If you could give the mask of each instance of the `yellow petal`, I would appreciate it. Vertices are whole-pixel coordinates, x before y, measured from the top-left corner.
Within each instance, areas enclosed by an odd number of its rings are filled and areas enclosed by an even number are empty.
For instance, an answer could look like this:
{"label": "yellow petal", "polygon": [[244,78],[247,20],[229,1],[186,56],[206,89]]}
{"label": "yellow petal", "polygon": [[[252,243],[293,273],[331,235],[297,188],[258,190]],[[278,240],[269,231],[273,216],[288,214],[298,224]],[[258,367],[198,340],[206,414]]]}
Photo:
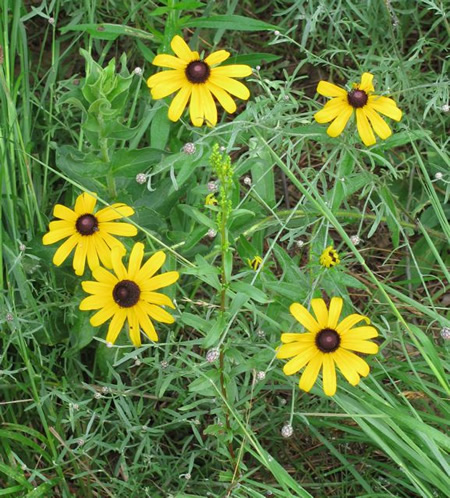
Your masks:
{"label": "yellow petal", "polygon": [[291,342],[293,343],[284,344],[278,348],[276,356],[277,358],[282,359],[290,358],[294,356],[298,355],[305,351],[305,349],[309,349],[309,345],[303,343],[295,342]]}
{"label": "yellow petal", "polygon": [[97,202],[97,200],[96,196],[91,194],[91,193],[86,192],[82,194],[84,198],[84,203],[86,211],[86,213],[93,213]]}
{"label": "yellow petal", "polygon": [[108,305],[110,305],[114,302],[112,296],[102,295],[92,295],[83,299],[80,304],[79,309],[84,311],[89,310],[95,310],[100,309]]}
{"label": "yellow petal", "polygon": [[365,106],[364,111],[372,126],[376,134],[383,140],[387,138],[392,135],[392,131],[385,121],[380,117],[378,113],[369,106]]}
{"label": "yellow petal", "polygon": [[125,254],[126,250],[125,252],[125,246],[117,239],[105,231],[102,232],[98,231],[95,236],[103,240],[111,250],[114,247],[120,247]]}
{"label": "yellow petal", "polygon": [[209,56],[204,59],[204,62],[210,66],[214,66],[214,65],[222,63],[230,57],[230,53],[227,51],[223,50],[219,50],[210,54]]}
{"label": "yellow petal", "polygon": [[396,121],[400,121],[402,117],[402,112],[397,106],[397,105],[393,99],[381,96],[371,95],[368,100],[368,104],[367,105],[376,111]]}
{"label": "yellow petal", "polygon": [[184,61],[171,55],[163,54],[159,54],[153,60],[152,64],[156,66],[169,68],[174,69],[185,69],[188,64]]}
{"label": "yellow petal", "polygon": [[355,386],[360,382],[360,377],[353,365],[352,361],[348,359],[346,351],[340,348],[333,353],[334,361],[341,372],[346,379],[351,385]]}
{"label": "yellow petal", "polygon": [[164,294],[153,292],[148,291],[144,291],[143,293],[142,291],[140,298],[145,301],[146,301],[151,304],[154,304],[163,306],[167,306],[175,310],[175,306],[170,298]]}
{"label": "yellow petal", "polygon": [[159,99],[164,98],[173,93],[179,90],[186,82],[186,78],[183,76],[178,76],[172,80],[168,81],[163,85],[158,85],[154,87],[151,91],[152,97],[155,99]]}
{"label": "yellow petal", "polygon": [[[309,347],[303,351],[296,356],[284,365],[283,369],[284,375],[291,375],[297,372],[302,368],[314,357],[318,350],[314,347]],[[292,346],[291,344],[286,346]]]}
{"label": "yellow petal", "polygon": [[344,333],[340,334],[342,338],[347,338],[351,340],[355,339],[360,340],[365,340],[377,337],[379,335],[377,331],[374,327],[370,326],[360,326],[362,327],[353,328],[348,330]]}
{"label": "yellow petal", "polygon": [[85,236],[80,238],[80,239],[75,250],[73,261],[73,266],[76,275],[80,276],[84,274],[85,267],[88,247],[88,242],[85,238],[90,236]]}
{"label": "yellow petal", "polygon": [[74,210],[77,215],[77,217],[79,216],[87,213],[84,201],[84,195],[82,194],[80,194],[77,198],[75,202]]}
{"label": "yellow petal", "polygon": [[340,335],[345,334],[346,331],[350,329],[357,323],[363,320],[368,324],[370,324],[370,320],[368,317],[358,314],[352,314],[348,316],[337,325],[336,330]]}
{"label": "yellow petal", "polygon": [[246,86],[241,82],[225,76],[221,76],[215,75],[212,72],[208,81],[221,88],[225,90],[229,93],[241,99],[246,100],[250,97],[250,92]]}
{"label": "yellow petal", "polygon": [[314,342],[315,334],[311,333],[301,333],[303,334],[295,333],[283,333],[281,336],[281,340],[283,343],[300,342],[304,344],[308,343],[312,343]]}
{"label": "yellow petal", "polygon": [[310,332],[315,333],[320,330],[320,326],[310,313],[305,307],[298,303],[293,303],[290,307],[290,312],[298,322]]}
{"label": "yellow petal", "polygon": [[229,94],[224,90],[216,85],[208,81],[206,84],[207,88],[209,89],[219,102],[226,112],[230,113],[234,113],[237,108],[236,104]]}
{"label": "yellow petal", "polygon": [[176,35],[171,42],[171,47],[174,52],[179,58],[188,63],[199,58],[194,56],[196,56],[196,52],[193,52],[186,43],[180,36]]}
{"label": "yellow petal", "polygon": [[202,99],[206,124],[209,126],[215,126],[217,123],[217,110],[216,105],[212,96],[209,90],[206,85],[202,85],[201,90]]}
{"label": "yellow petal", "polygon": [[123,308],[118,308],[113,317],[108,328],[108,332],[106,337],[106,341],[112,344],[114,344],[119,334],[123,327],[125,320],[127,316],[127,310]]}
{"label": "yellow petal", "polygon": [[364,108],[357,108],[356,111],[356,116],[357,126],[358,132],[363,142],[367,146],[375,145],[376,141],[375,136],[370,125],[366,116]]}
{"label": "yellow petal", "polygon": [[57,204],[54,207],[53,213],[56,218],[60,218],[60,219],[72,222],[76,222],[77,218],[79,217],[77,213],[63,205]]}
{"label": "yellow petal", "polygon": [[370,73],[367,72],[363,73],[361,78],[361,82],[358,86],[359,89],[364,91],[367,93],[372,92],[374,91],[374,87],[372,83],[374,76]]}
{"label": "yellow petal", "polygon": [[98,211],[95,215],[99,222],[107,222],[126,217],[132,216],[135,212],[133,208],[123,203],[115,203]]}
{"label": "yellow petal", "polygon": [[79,241],[81,237],[77,232],[68,239],[58,248],[53,257],[53,262],[56,266],[60,266],[65,260],[69,256],[73,249]]}
{"label": "yellow petal", "polygon": [[115,276],[111,273],[105,269],[101,267],[99,267],[96,269],[92,271],[93,276],[99,283],[106,284],[111,288],[113,288],[118,282],[119,281],[116,276]]}
{"label": "yellow petal", "polygon": [[168,115],[169,119],[174,122],[179,120],[188,102],[191,95],[193,84],[188,84],[190,85],[183,86],[174,98],[169,108]]}
{"label": "yellow petal", "polygon": [[134,245],[130,255],[128,267],[128,276],[131,280],[135,280],[136,276],[140,269],[142,261],[144,254],[144,245],[138,242]]}
{"label": "yellow petal", "polygon": [[241,64],[234,64],[232,65],[227,65],[219,67],[213,68],[211,70],[211,75],[216,76],[222,76],[234,78],[237,77],[246,77],[252,74],[252,69],[250,66]]}
{"label": "yellow petal", "polygon": [[91,325],[95,327],[99,326],[108,320],[114,313],[120,309],[118,305],[114,302],[109,305],[105,307],[92,316],[90,320]]}
{"label": "yellow petal", "polygon": [[147,280],[151,278],[162,266],[166,259],[166,254],[162,251],[158,251],[153,255],[149,258],[139,271],[136,277],[136,282],[140,285],[144,284]]}
{"label": "yellow petal", "polygon": [[124,251],[120,246],[116,246],[112,248],[111,257],[113,269],[115,273],[119,280],[124,280],[128,278],[127,272],[123,264],[122,259],[124,255]]}
{"label": "yellow petal", "polygon": [[346,364],[360,375],[360,376],[365,377],[369,374],[370,368],[366,361],[365,361],[360,357],[353,353],[344,349],[340,348],[339,351],[340,355],[342,355],[344,359]]}
{"label": "yellow petal", "polygon": [[190,105],[190,115],[191,121],[194,126],[198,127],[202,125],[204,120],[204,109],[202,103],[202,84],[194,84],[192,87],[192,95]]}
{"label": "yellow petal", "polygon": [[346,97],[347,95],[346,90],[332,83],[325,81],[320,81],[317,87],[317,93],[326,97]]}
{"label": "yellow petal", "polygon": [[151,304],[147,303],[144,301],[140,301],[139,304],[142,309],[153,319],[160,322],[169,324],[174,323],[175,319],[169,313],[158,306]]}
{"label": "yellow petal", "polygon": [[334,119],[343,111],[348,107],[348,103],[345,99],[338,97],[334,98],[325,104],[325,105],[321,110],[314,114],[314,119],[319,123],[326,123],[331,121]]}
{"label": "yellow petal", "polygon": [[[98,282],[94,281],[83,281],[81,284],[83,290],[89,294],[102,295],[107,295],[112,299],[113,284],[108,283]],[[101,267],[99,267],[94,271],[96,274]]]}
{"label": "yellow petal", "polygon": [[66,228],[71,228],[74,233],[76,229],[75,223],[69,221],[63,220],[56,220],[58,221],[53,221],[49,223],[49,231],[54,231]]}
{"label": "yellow petal", "polygon": [[347,105],[334,120],[328,128],[327,130],[327,134],[332,137],[336,137],[341,134],[345,127],[353,112],[353,108],[349,105]]}
{"label": "yellow petal", "polygon": [[135,310],[138,317],[139,321],[141,327],[145,333],[152,341],[157,342],[158,340],[158,336],[154,327],[146,312],[142,308],[138,302],[135,308]]}
{"label": "yellow petal", "polygon": [[326,328],[328,325],[328,310],[324,300],[320,298],[316,298],[311,300],[311,306],[314,312],[316,319],[319,324],[321,328]]}
{"label": "yellow petal", "polygon": [[112,268],[111,255],[111,250],[102,237],[99,233],[95,233],[92,239],[94,243],[99,257],[103,265],[108,268]]}
{"label": "yellow petal", "polygon": [[147,86],[151,89],[155,87],[160,85],[164,86],[171,81],[178,79],[184,75],[184,71],[180,70],[168,70],[170,71],[165,71],[157,73],[151,76],[147,80]]}
{"label": "yellow petal", "polygon": [[332,329],[336,329],[337,325],[341,312],[343,306],[343,302],[342,298],[338,297],[333,297],[330,302],[329,311],[328,327]]}
{"label": "yellow petal", "polygon": [[171,271],[159,275],[152,278],[140,286],[140,287],[143,292],[152,291],[171,285],[177,281],[179,277],[179,273],[176,271]]}
{"label": "yellow petal", "polygon": [[56,230],[53,230],[47,233],[43,236],[42,242],[45,246],[46,245],[52,244],[70,236],[76,233],[73,227],[69,227],[60,229]]}
{"label": "yellow petal", "polygon": [[333,396],[336,392],[337,387],[336,376],[336,372],[333,358],[333,354],[323,354],[323,369],[322,373],[323,377],[323,387],[324,393],[328,396]]}
{"label": "yellow petal", "polygon": [[93,270],[98,267],[99,267],[99,260],[96,248],[94,237],[90,236],[92,237],[86,237],[87,247],[87,257],[88,265],[91,270]]}
{"label": "yellow petal", "polygon": [[127,317],[129,325],[129,332],[130,338],[134,346],[138,347],[141,346],[141,339],[139,322],[138,315],[136,311],[136,306],[127,309]]}
{"label": "yellow petal", "polygon": [[300,379],[299,386],[303,391],[309,392],[313,386],[316,381],[319,372],[322,365],[323,358],[324,354],[320,352],[316,352],[315,356],[312,357],[305,369]]}
{"label": "yellow petal", "polygon": [[340,346],[345,349],[361,353],[370,354],[374,354],[378,353],[379,349],[378,344],[374,343],[375,342],[353,339],[351,340],[346,338],[342,338]]}
{"label": "yellow petal", "polygon": [[113,235],[128,236],[133,236],[137,234],[137,228],[133,225],[123,222],[99,222],[98,227],[101,234],[104,230],[108,233]]}

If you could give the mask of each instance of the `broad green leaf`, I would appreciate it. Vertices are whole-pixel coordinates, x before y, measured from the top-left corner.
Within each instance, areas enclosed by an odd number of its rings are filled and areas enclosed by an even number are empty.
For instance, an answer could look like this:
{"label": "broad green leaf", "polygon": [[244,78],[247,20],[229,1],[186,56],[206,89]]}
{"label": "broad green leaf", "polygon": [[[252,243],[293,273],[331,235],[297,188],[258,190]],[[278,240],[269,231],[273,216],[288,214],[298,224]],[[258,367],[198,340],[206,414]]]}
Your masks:
{"label": "broad green leaf", "polygon": [[122,35],[135,37],[149,40],[153,40],[154,36],[152,34],[142,30],[123,25],[106,23],[102,23],[100,24],[85,24],[69,25],[61,28],[59,32],[64,33],[71,31],[85,32],[89,34],[94,38],[105,40],[114,40]]}
{"label": "broad green leaf", "polygon": [[189,19],[184,22],[184,27],[211,28],[212,29],[228,29],[234,31],[250,31],[273,30],[279,29],[277,26],[259,20],[237,15],[219,15],[215,16],[211,16],[206,18]]}

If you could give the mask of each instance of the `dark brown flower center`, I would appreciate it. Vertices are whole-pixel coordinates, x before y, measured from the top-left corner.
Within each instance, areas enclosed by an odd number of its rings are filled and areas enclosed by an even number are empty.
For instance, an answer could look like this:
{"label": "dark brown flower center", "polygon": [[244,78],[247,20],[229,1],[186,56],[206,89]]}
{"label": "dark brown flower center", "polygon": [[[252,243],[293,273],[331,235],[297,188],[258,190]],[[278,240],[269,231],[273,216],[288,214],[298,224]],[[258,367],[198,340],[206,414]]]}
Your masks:
{"label": "dark brown flower center", "polygon": [[86,236],[93,235],[98,229],[98,221],[96,217],[91,214],[84,214],[77,219],[76,224],[76,229],[81,235]]}
{"label": "dark brown flower center", "polygon": [[128,280],[122,280],[117,283],[114,288],[112,293],[114,301],[121,307],[127,308],[135,305],[139,300],[140,294],[141,292],[139,286],[135,282]]}
{"label": "dark brown flower center", "polygon": [[339,335],[336,331],[332,329],[327,328],[321,330],[316,336],[315,342],[318,349],[323,352],[326,353],[334,352],[339,347],[341,340]]}
{"label": "dark brown flower center", "polygon": [[347,94],[348,101],[351,106],[355,108],[360,108],[367,104],[368,96],[366,92],[358,89],[354,89]]}
{"label": "dark brown flower center", "polygon": [[185,70],[186,78],[192,83],[204,83],[208,78],[210,74],[210,70],[209,65],[202,61],[194,61],[189,63]]}

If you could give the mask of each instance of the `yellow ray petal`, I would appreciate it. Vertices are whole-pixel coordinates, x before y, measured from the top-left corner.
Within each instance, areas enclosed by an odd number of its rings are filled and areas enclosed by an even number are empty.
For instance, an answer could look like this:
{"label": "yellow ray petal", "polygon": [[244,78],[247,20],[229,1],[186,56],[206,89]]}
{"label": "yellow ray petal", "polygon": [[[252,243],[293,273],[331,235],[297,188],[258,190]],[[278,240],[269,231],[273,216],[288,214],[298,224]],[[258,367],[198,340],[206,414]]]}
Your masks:
{"label": "yellow ray petal", "polygon": [[110,249],[110,250],[114,247],[120,247],[124,254],[126,252],[125,247],[122,243],[122,242],[117,239],[108,233],[104,231],[102,232],[98,231],[97,233],[96,231],[96,237],[102,239],[107,245]]}
{"label": "yellow ray petal", "polygon": [[171,80],[167,82],[163,85],[157,85],[151,90],[151,94],[154,99],[159,99],[164,98],[173,93],[177,91],[184,85],[185,85],[186,79],[184,76],[180,76],[175,79]]}
{"label": "yellow ray petal", "polygon": [[147,79],[147,86],[152,89],[158,86],[163,86],[172,81],[179,78],[184,76],[184,70],[170,70],[168,71],[163,71],[155,74],[151,76]]}
{"label": "yellow ray petal", "polygon": [[353,364],[350,360],[349,362],[344,349],[340,348],[333,353],[334,362],[335,361],[337,366],[343,375],[346,379],[351,385],[355,386],[359,383],[360,379],[359,375],[353,366]]}
{"label": "yellow ray petal", "polygon": [[291,342],[293,343],[284,344],[277,349],[276,357],[280,359],[284,359],[293,357],[300,354],[306,350],[310,348],[310,344],[301,343],[297,342]]}
{"label": "yellow ray petal", "polygon": [[346,332],[340,335],[344,338],[351,340],[365,340],[374,338],[379,336],[378,331],[374,327],[370,326],[360,326],[362,327],[357,327],[346,331]]}
{"label": "yellow ray petal", "polygon": [[372,126],[376,134],[383,140],[387,138],[392,135],[392,131],[385,121],[380,117],[378,113],[369,106],[365,106],[364,111]]}
{"label": "yellow ray petal", "polygon": [[204,113],[206,124],[209,126],[215,126],[217,123],[217,110],[216,105],[210,91],[206,85],[202,85],[201,89],[202,101],[204,109]]}
{"label": "yellow ray petal", "polygon": [[206,84],[207,87],[213,94],[219,102],[226,112],[230,113],[230,114],[235,112],[237,108],[236,104],[229,94],[226,91],[209,81]]}
{"label": "yellow ray petal", "polygon": [[130,338],[134,346],[138,347],[141,346],[141,339],[139,322],[138,315],[136,311],[136,306],[127,309],[127,315],[129,327],[129,332]]}
{"label": "yellow ray petal", "polygon": [[346,97],[347,95],[346,90],[332,83],[325,81],[320,81],[317,87],[317,93],[326,97]]}
{"label": "yellow ray petal", "polygon": [[225,90],[229,93],[241,99],[246,100],[250,97],[250,92],[246,86],[241,82],[225,76],[220,76],[212,74],[211,75],[208,81]]}
{"label": "yellow ray petal", "polygon": [[327,130],[327,134],[332,137],[336,137],[341,134],[345,127],[353,112],[353,108],[349,105],[344,109],[342,111],[334,120],[328,128]]}
{"label": "yellow ray petal", "polygon": [[324,393],[328,396],[333,396],[336,392],[337,387],[335,366],[332,354],[323,354],[323,369],[322,373],[323,377],[323,387]]}
{"label": "yellow ray petal", "polygon": [[114,313],[120,310],[119,306],[114,302],[113,303],[105,307],[93,315],[90,320],[91,325],[95,327],[101,325],[107,321]]}
{"label": "yellow ray petal", "polygon": [[53,262],[56,266],[60,266],[65,260],[69,256],[73,249],[79,241],[81,236],[77,232],[68,239],[58,248],[53,257]]}
{"label": "yellow ray petal", "polygon": [[153,255],[149,258],[139,271],[136,277],[136,282],[140,285],[145,283],[149,279],[161,268],[164,263],[166,259],[166,254],[162,251],[158,251]]}
{"label": "yellow ray petal", "polygon": [[336,97],[338,98],[334,98],[325,104],[325,105],[321,110],[314,114],[314,119],[319,123],[328,123],[334,119],[343,111],[349,106],[348,102],[346,98]]}
{"label": "yellow ray petal", "polygon": [[315,333],[320,330],[320,326],[310,313],[305,307],[298,303],[293,303],[290,307],[290,312],[298,322],[310,332]]}
{"label": "yellow ray petal", "polygon": [[134,245],[130,255],[128,267],[128,277],[134,281],[138,272],[139,272],[144,254],[144,245],[138,242]]}
{"label": "yellow ray petal", "polygon": [[311,333],[283,333],[281,336],[281,341],[284,343],[299,342],[305,344],[309,343],[313,343],[315,338],[315,334]]}
{"label": "yellow ray petal", "polygon": [[[179,58],[188,63],[199,58],[197,53],[192,51],[186,43],[180,36],[176,35],[171,42],[171,47],[174,52]],[[197,54],[197,58],[196,55]]]}
{"label": "yellow ray petal", "polygon": [[110,234],[114,235],[127,236],[135,236],[137,233],[137,228],[133,225],[123,222],[99,222],[98,227],[100,232],[105,231]]}
{"label": "yellow ray petal", "polygon": [[63,205],[57,203],[54,207],[53,214],[56,218],[60,218],[60,219],[72,222],[76,222],[77,218],[78,220],[79,215],[72,210]]}
{"label": "yellow ray petal", "polygon": [[234,78],[237,77],[246,77],[252,74],[252,69],[250,66],[241,64],[234,64],[213,68],[211,70],[211,75],[220,77],[222,76]]}
{"label": "yellow ray petal", "polygon": [[214,65],[222,63],[230,57],[230,53],[227,51],[223,50],[219,50],[210,54],[209,56],[204,59],[204,62],[210,66],[214,66]]}
{"label": "yellow ray petal", "polygon": [[382,96],[370,95],[368,101],[367,105],[376,111],[396,121],[400,121],[402,117],[402,112],[397,106],[394,100]]}
{"label": "yellow ray petal", "polygon": [[316,352],[315,356],[312,357],[305,369],[300,379],[299,386],[303,391],[309,392],[315,383],[322,364],[324,354],[320,352]]}
{"label": "yellow ray petal", "polygon": [[328,310],[324,300],[320,298],[316,298],[311,300],[311,306],[314,312],[316,319],[319,324],[321,328],[326,328],[328,325]]}
{"label": "yellow ray petal", "polygon": [[363,142],[367,146],[375,145],[376,141],[375,136],[370,125],[366,116],[364,108],[357,108],[356,111],[356,116],[357,126],[358,132]]}
{"label": "yellow ray petal", "polygon": [[351,340],[346,338],[342,338],[340,346],[345,349],[361,353],[370,354],[374,354],[378,353],[379,349],[378,344],[374,343],[375,342],[353,339]]}
{"label": "yellow ray petal", "polygon": [[138,317],[140,325],[143,330],[148,337],[154,342],[158,342],[158,336],[154,326],[147,314],[141,307],[139,303],[136,304],[135,310]]}
{"label": "yellow ray petal", "polygon": [[123,280],[128,278],[127,272],[123,264],[122,259],[125,253],[118,245],[112,248],[111,254],[111,258],[113,269],[115,273],[119,280]]}
{"label": "yellow ray petal", "polygon": [[109,325],[108,332],[106,337],[106,341],[112,344],[114,344],[119,334],[123,327],[125,320],[127,316],[127,309],[119,308],[115,313]]}
{"label": "yellow ray petal", "polygon": [[169,314],[169,313],[158,306],[148,303],[144,301],[139,301],[139,306],[153,319],[160,322],[169,324],[174,323],[175,320],[173,316]]}
{"label": "yellow ray petal", "polygon": [[193,85],[190,83],[185,86],[183,86],[174,98],[169,108],[168,115],[169,119],[174,122],[179,120],[188,102],[191,95]]}
{"label": "yellow ray petal", "polygon": [[[93,281],[83,281],[81,283],[82,289],[86,292],[90,294],[101,295],[101,296],[106,295],[112,299],[112,295],[113,287],[110,283],[106,283]],[[98,271],[102,267],[98,267],[94,272],[98,273]]]}
{"label": "yellow ray petal", "polygon": [[359,89],[364,91],[367,93],[372,92],[374,91],[374,87],[372,83],[374,77],[371,73],[365,72],[364,74],[363,72],[361,79],[361,83],[358,85]]}
{"label": "yellow ray petal", "polygon": [[85,267],[87,254],[88,244],[87,240],[85,240],[86,236],[80,239],[75,250],[73,261],[73,266],[76,275],[80,276],[84,274]]}
{"label": "yellow ray petal", "polygon": [[336,329],[337,325],[341,312],[343,306],[343,302],[342,298],[338,297],[333,297],[330,302],[329,311],[328,327],[332,329]]}
{"label": "yellow ray petal", "polygon": [[92,295],[83,299],[79,305],[79,309],[84,311],[89,310],[95,310],[103,308],[110,305],[114,302],[111,295],[110,296],[104,295]]}
{"label": "yellow ray petal", "polygon": [[202,125],[204,120],[204,109],[202,99],[202,84],[194,84],[192,87],[192,94],[190,104],[190,115],[191,121],[194,126],[198,127]]}
{"label": "yellow ray petal", "polygon": [[108,285],[111,289],[117,284],[119,280],[118,281],[117,277],[110,272],[105,269],[101,267],[96,268],[98,269],[93,270],[92,275],[93,273],[93,276],[98,282],[99,283]]}
{"label": "yellow ray petal", "polygon": [[77,215],[77,217],[79,216],[87,213],[86,206],[85,208],[84,195],[82,194],[80,194],[77,198],[75,202],[74,210]]}
{"label": "yellow ray petal", "polygon": [[169,68],[174,69],[185,69],[188,63],[180,59],[171,55],[163,54],[158,54],[153,60],[152,64],[156,66]]}
{"label": "yellow ray petal", "polygon": [[365,377],[370,373],[370,368],[368,364],[361,358],[355,354],[351,352],[344,349],[340,348],[339,353],[343,358],[347,366],[357,372],[361,376]]}
{"label": "yellow ray petal", "polygon": [[[152,291],[169,286],[177,281],[179,277],[179,273],[176,271],[171,271],[156,276],[145,282],[141,284],[139,283],[140,287],[143,292]],[[141,282],[140,278],[139,282]]]}
{"label": "yellow ray petal", "polygon": [[56,230],[51,231],[47,233],[43,236],[42,242],[45,246],[46,245],[52,244],[70,236],[71,235],[73,235],[75,231],[73,227],[66,227],[68,228],[64,228]]}
{"label": "yellow ray petal", "polygon": [[87,247],[87,255],[88,265],[91,270],[93,270],[98,267],[99,267],[99,260],[95,242],[94,237],[90,236],[91,237],[86,237]]}
{"label": "yellow ray petal", "polygon": [[131,216],[135,213],[134,209],[127,205],[123,203],[115,203],[98,211],[95,215],[99,222],[107,222],[122,218]]}
{"label": "yellow ray petal", "polygon": [[351,314],[345,318],[337,325],[336,330],[339,334],[343,335],[348,330],[354,326],[357,323],[363,320],[369,325],[370,324],[370,320],[369,318],[359,314]]}
{"label": "yellow ray petal", "polygon": [[49,231],[54,231],[63,229],[67,228],[71,228],[74,233],[76,229],[76,225],[73,222],[64,220],[56,220],[58,221],[53,221],[49,223]]}
{"label": "yellow ray petal", "polygon": [[92,238],[96,248],[99,257],[103,265],[108,268],[112,268],[111,255],[111,250],[106,243],[103,238],[98,232]]}
{"label": "yellow ray petal", "polygon": [[142,291],[140,298],[145,301],[146,301],[151,304],[154,304],[163,306],[167,306],[175,310],[175,306],[170,298],[164,294],[153,292],[148,292],[144,291],[143,293]]}
{"label": "yellow ray petal", "polygon": [[[315,356],[317,352],[316,348],[312,347],[308,347],[308,348],[301,352],[296,356],[284,365],[283,369],[284,375],[292,375],[297,372],[302,368]],[[291,344],[285,346],[293,346]]]}
{"label": "yellow ray petal", "polygon": [[93,213],[97,202],[97,197],[91,193],[85,192],[82,195],[84,199],[84,206],[86,210],[86,213]]}

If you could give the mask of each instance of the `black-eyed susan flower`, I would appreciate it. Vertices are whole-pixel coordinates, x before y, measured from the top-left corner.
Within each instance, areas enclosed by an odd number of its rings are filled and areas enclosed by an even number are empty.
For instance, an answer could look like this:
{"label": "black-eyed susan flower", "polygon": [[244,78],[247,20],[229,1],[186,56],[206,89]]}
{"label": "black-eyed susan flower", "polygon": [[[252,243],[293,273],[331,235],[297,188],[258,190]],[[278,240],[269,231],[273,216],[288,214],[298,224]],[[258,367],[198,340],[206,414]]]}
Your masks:
{"label": "black-eyed susan flower", "polygon": [[[283,371],[287,375],[293,375],[301,369],[306,366],[301,376],[299,384],[300,389],[309,392],[316,381],[320,370],[322,369],[323,389],[326,395],[333,396],[337,390],[336,366],[350,384],[354,386],[358,384],[361,377],[367,376],[370,370],[369,365],[359,356],[353,352],[372,354],[378,353],[378,344],[367,340],[378,336],[376,329],[370,325],[369,318],[359,314],[351,314],[338,323],[343,305],[343,298],[333,297],[328,309],[323,299],[312,299],[311,305],[316,318],[303,306],[298,303],[293,303],[290,307],[290,311],[294,318],[309,332],[305,333],[283,333],[280,340],[284,343],[278,350],[277,357],[282,359],[293,358],[284,365]],[[357,323],[364,320],[368,325],[353,328]]]}
{"label": "black-eyed susan flower", "polygon": [[126,251],[116,245],[111,252],[111,257],[114,274],[101,267],[97,267],[93,272],[93,276],[97,281],[82,281],[82,289],[91,295],[85,298],[80,304],[80,310],[100,310],[90,318],[90,323],[95,327],[101,325],[111,318],[106,338],[107,343],[114,344],[126,320],[128,323],[130,339],[136,347],[141,345],[140,328],[153,341],[158,341],[158,336],[151,320],[169,324],[174,322],[174,318],[160,306],[175,307],[169,297],[164,294],[154,291],[168,286],[177,281],[179,277],[178,271],[171,271],[154,276],[164,263],[166,258],[165,253],[161,251],[157,252],[142,265],[144,253],[144,245],[136,242],[130,254],[127,270],[121,261]]}
{"label": "black-eyed susan flower", "polygon": [[256,255],[253,259],[249,259],[248,257],[247,261],[248,265],[254,270],[256,271],[261,265],[263,261],[263,259],[258,255]]}
{"label": "black-eyed susan flower", "polygon": [[94,194],[84,193],[76,198],[74,210],[59,204],[55,205],[53,215],[60,220],[49,222],[49,232],[43,236],[43,245],[49,245],[67,238],[54,254],[53,263],[58,266],[62,264],[74,249],[73,267],[77,275],[83,275],[85,268],[86,258],[91,271],[100,265],[99,260],[106,268],[111,268],[111,248],[117,245],[124,249],[123,244],[112,235],[127,236],[133,236],[137,234],[136,227],[128,223],[114,221],[116,220],[133,215],[135,211],[126,204],[117,203],[95,212],[95,208],[97,200]]}
{"label": "black-eyed susan flower", "polygon": [[147,81],[148,86],[154,99],[161,99],[173,93],[178,92],[172,101],[168,113],[169,120],[178,121],[190,100],[190,117],[194,126],[201,126],[205,120],[208,126],[215,126],[217,122],[217,110],[214,96],[227,113],[235,113],[237,106],[229,94],[247,101],[250,95],[248,88],[242,83],[233,78],[249,76],[252,72],[251,66],[236,64],[219,67],[216,66],[229,58],[230,53],[224,50],[214,52],[204,59],[200,59],[199,53],[191,50],[182,38],[177,35],[171,40],[171,47],[176,56],[164,54],[157,55],[152,63],[157,66],[168,68],[171,70],[158,73],[149,77]]}
{"label": "black-eyed susan flower", "polygon": [[214,194],[215,193],[209,193],[205,198],[205,205],[208,206],[213,206],[218,204],[218,201]]}
{"label": "black-eyed susan flower", "polygon": [[316,91],[321,95],[332,98],[322,109],[313,116],[318,123],[325,123],[332,122],[327,130],[327,134],[332,137],[336,137],[342,133],[349,119],[355,111],[358,132],[363,142],[367,146],[375,144],[376,140],[373,130],[382,139],[387,139],[393,132],[378,112],[396,121],[401,121],[402,113],[393,99],[382,96],[374,95],[373,77],[372,73],[362,73],[361,83],[354,83],[350,92],[327,81],[320,81]]}
{"label": "black-eyed susan flower", "polygon": [[320,264],[326,268],[330,268],[339,264],[340,263],[340,259],[338,254],[336,250],[334,249],[332,245],[330,245],[323,251],[319,259]]}

